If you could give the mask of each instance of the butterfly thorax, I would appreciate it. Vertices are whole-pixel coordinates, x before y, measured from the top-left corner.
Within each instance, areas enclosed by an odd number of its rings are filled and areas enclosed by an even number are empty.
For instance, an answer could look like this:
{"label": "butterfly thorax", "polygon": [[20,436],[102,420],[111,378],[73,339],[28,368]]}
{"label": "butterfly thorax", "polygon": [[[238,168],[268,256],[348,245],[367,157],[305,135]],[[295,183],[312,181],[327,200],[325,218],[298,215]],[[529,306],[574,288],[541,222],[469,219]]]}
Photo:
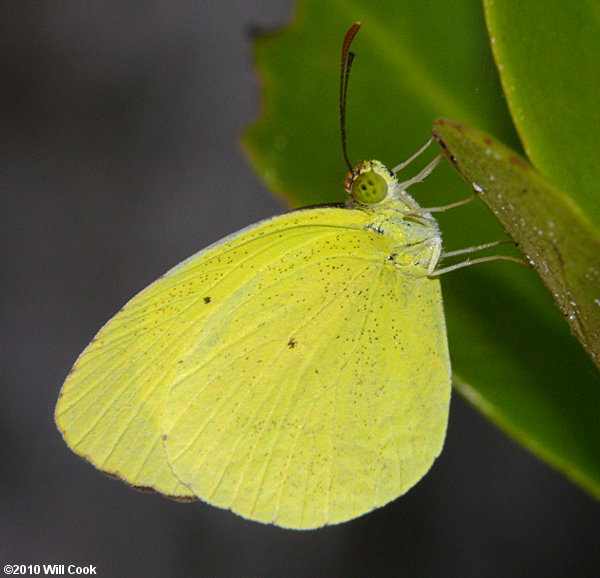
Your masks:
{"label": "butterfly thorax", "polygon": [[366,212],[372,216],[368,228],[378,234],[388,236],[393,246],[398,249],[394,254],[394,262],[400,266],[421,264],[428,274],[434,270],[441,252],[441,236],[437,222],[430,213],[423,213],[417,202],[403,189],[392,171],[376,160],[362,162],[348,174],[345,183],[345,188],[351,198],[346,204],[350,208]]}

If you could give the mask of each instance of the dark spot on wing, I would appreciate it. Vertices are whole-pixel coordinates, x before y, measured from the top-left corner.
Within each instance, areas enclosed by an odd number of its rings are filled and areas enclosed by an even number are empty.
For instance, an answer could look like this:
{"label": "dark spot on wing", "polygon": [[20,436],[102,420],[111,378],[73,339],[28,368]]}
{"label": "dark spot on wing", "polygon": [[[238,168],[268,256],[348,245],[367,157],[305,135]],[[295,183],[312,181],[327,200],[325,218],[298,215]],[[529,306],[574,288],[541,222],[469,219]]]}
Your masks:
{"label": "dark spot on wing", "polygon": [[204,303],[209,304],[207,303],[211,303],[211,297],[207,296],[205,297],[204,298]]}

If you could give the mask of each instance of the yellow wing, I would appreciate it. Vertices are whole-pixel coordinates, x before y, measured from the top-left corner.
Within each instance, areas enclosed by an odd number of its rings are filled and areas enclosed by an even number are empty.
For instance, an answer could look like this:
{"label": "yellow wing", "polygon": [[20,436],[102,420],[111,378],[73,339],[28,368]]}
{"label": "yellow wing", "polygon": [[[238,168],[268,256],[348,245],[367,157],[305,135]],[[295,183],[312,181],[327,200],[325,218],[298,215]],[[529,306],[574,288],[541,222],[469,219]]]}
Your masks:
{"label": "yellow wing", "polygon": [[146,486],[175,497],[197,497],[255,520],[296,528],[310,528],[339,522],[361,515],[401,495],[425,474],[443,446],[449,405],[450,372],[439,282],[427,276],[427,256],[405,240],[405,228],[396,226],[384,231],[368,211],[321,207],[291,213],[268,220],[229,237],[183,262],[130,301],[100,332],[79,358],[61,391],[55,420],[69,445],[99,468],[138,486]]}

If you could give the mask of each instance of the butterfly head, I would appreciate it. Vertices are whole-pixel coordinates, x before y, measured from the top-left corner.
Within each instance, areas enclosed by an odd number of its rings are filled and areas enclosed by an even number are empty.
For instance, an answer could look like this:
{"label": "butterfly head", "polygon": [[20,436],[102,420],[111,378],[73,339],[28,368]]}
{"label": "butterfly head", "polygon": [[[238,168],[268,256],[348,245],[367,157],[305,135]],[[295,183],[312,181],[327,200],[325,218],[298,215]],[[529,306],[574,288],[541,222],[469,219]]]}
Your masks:
{"label": "butterfly head", "polygon": [[396,179],[393,173],[379,161],[372,160],[370,161],[363,161],[348,173],[344,185],[347,192],[353,199],[356,202],[361,205],[374,205],[380,203],[390,196],[397,183]]}

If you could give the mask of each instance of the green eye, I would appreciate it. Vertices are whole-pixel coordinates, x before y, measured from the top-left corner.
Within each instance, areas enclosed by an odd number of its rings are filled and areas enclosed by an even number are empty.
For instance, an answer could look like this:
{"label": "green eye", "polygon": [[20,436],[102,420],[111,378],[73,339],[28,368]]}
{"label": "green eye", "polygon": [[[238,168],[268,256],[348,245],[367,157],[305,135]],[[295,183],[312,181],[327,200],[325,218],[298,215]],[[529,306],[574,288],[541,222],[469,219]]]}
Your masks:
{"label": "green eye", "polygon": [[352,195],[356,201],[362,204],[374,204],[380,202],[386,197],[388,188],[386,180],[380,175],[372,171],[367,171],[358,176],[352,185]]}

